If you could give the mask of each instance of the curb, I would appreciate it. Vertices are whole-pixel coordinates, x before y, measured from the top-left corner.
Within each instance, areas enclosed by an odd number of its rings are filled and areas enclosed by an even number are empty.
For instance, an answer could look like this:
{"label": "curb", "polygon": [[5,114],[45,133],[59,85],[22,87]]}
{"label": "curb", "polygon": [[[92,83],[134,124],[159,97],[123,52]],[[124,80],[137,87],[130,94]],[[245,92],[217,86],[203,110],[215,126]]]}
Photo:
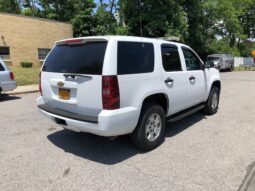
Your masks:
{"label": "curb", "polygon": [[30,90],[32,91],[27,91],[13,92],[6,92],[6,94],[13,95],[15,95],[26,94],[39,92],[39,90]]}

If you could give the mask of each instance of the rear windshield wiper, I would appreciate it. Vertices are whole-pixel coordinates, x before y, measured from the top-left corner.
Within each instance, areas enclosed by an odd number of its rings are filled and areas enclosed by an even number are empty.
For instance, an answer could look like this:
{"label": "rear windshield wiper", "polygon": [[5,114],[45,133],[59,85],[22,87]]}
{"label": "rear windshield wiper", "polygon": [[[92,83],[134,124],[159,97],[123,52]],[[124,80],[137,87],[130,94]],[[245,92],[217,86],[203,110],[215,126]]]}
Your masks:
{"label": "rear windshield wiper", "polygon": [[92,77],[87,75],[81,74],[67,73],[69,74],[64,74],[62,75],[66,78],[70,78],[68,77],[75,79],[76,77],[80,77],[87,78],[91,79]]}

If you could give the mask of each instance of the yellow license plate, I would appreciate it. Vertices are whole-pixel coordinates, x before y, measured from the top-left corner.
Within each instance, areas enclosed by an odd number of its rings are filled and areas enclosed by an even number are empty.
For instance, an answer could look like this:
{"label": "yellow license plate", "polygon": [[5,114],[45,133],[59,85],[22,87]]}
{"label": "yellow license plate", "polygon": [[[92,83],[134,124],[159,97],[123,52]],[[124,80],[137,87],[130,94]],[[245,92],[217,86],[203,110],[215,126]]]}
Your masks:
{"label": "yellow license plate", "polygon": [[65,100],[69,100],[70,98],[70,89],[67,89],[59,88],[59,98]]}

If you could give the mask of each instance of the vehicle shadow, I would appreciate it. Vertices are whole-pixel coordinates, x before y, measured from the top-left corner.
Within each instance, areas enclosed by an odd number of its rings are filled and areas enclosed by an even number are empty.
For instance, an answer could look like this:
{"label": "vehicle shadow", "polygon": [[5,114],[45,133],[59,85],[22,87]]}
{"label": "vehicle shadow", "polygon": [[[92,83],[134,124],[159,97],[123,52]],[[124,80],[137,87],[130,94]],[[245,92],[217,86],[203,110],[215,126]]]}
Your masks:
{"label": "vehicle shadow", "polygon": [[9,101],[16,100],[17,99],[21,99],[21,97],[16,96],[12,96],[8,94],[1,94],[0,97],[0,102]]}
{"label": "vehicle shadow", "polygon": [[[128,136],[121,136],[114,140],[90,134],[82,133],[77,133],[67,130],[62,130],[49,135],[47,136],[48,140],[58,147],[64,150],[65,152],[74,154],[74,155],[96,162],[109,165],[113,165],[119,163],[132,157],[138,154],[147,154],[131,145]],[[198,113],[193,115],[174,123],[168,123],[165,134],[166,137],[171,137],[176,136],[199,121],[206,117],[202,114]]]}
{"label": "vehicle shadow", "polygon": [[180,120],[176,122],[172,123],[167,123],[167,128],[165,130],[165,137],[172,137],[177,135],[183,131],[189,128],[200,121],[203,120],[207,119],[207,116],[201,112],[198,112],[194,114]]}

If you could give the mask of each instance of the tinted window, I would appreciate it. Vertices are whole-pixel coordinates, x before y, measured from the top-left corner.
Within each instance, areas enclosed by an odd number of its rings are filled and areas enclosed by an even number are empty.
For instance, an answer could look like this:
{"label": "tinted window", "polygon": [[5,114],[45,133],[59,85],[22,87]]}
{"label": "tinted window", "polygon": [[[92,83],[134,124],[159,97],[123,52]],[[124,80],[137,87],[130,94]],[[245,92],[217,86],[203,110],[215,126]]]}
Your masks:
{"label": "tinted window", "polygon": [[102,74],[102,70],[104,58],[107,42],[90,42],[85,44],[67,45],[68,44],[61,45],[57,45],[51,52],[47,58],[43,67],[43,71],[49,72],[64,73],[90,74],[100,75]]}
{"label": "tinted window", "polygon": [[153,44],[151,43],[130,42],[118,42],[118,74],[127,74],[146,73],[153,72],[154,68],[154,51]]}
{"label": "tinted window", "polygon": [[202,68],[201,63],[199,59],[194,53],[194,52],[187,48],[182,47],[183,52],[186,64],[187,70],[201,70]]}
{"label": "tinted window", "polygon": [[220,57],[209,57],[208,56],[207,61],[211,61],[209,60],[214,61],[219,61],[220,59]]}
{"label": "tinted window", "polygon": [[182,70],[181,63],[179,55],[178,48],[176,46],[168,45],[162,45],[161,49],[162,53],[162,58],[163,66],[166,71],[180,71]]}
{"label": "tinted window", "polygon": [[0,61],[0,71],[5,71],[4,67],[2,65]]}

